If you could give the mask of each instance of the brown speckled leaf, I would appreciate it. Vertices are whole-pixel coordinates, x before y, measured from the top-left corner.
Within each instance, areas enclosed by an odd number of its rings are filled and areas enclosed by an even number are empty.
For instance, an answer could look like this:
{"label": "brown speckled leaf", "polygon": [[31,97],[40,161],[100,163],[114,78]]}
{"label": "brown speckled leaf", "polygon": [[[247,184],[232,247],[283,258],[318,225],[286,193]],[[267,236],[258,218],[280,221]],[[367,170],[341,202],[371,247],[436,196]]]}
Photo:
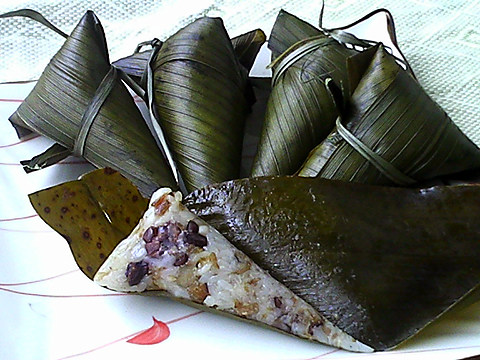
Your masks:
{"label": "brown speckled leaf", "polygon": [[142,197],[137,188],[128,180],[119,173],[111,169],[107,168],[94,171],[82,176],[79,180],[72,181],[33,193],[29,197],[34,208],[42,219],[67,240],[77,263],[82,271],[91,279],[105,259],[119,242],[130,233],[143,214],[148,204],[148,200]]}

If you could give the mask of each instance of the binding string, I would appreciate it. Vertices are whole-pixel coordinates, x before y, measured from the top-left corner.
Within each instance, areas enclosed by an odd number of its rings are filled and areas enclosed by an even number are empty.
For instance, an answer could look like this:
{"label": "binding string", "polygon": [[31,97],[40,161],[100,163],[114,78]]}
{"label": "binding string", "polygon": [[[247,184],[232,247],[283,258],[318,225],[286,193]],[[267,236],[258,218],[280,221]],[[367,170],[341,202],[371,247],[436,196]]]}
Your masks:
{"label": "binding string", "polygon": [[336,125],[338,134],[353,148],[365,159],[370,163],[385,176],[396,184],[404,186],[413,184],[417,182],[416,180],[403,173],[392,164],[380,156],[357,138],[348,130],[342,124],[339,116],[336,121]]}
{"label": "binding string", "polygon": [[29,18],[41,24],[54,31],[61,36],[68,39],[68,35],[62,31],[45,18],[42,14],[34,10],[28,9],[21,9],[19,10],[12,11],[2,14],[0,14],[0,18],[20,17],[24,17]]}
{"label": "binding string", "polygon": [[73,154],[82,157],[84,152],[85,145],[88,134],[94,121],[105,101],[115,85],[118,75],[119,70],[115,67],[111,65],[109,72],[105,75],[88,105],[83,115],[73,149]]}
{"label": "binding string", "polygon": [[321,47],[326,46],[336,41],[332,38],[327,38],[321,35],[321,36],[310,37],[310,38],[297,42],[283,53],[287,55],[281,55],[270,64],[267,66],[270,68],[277,66],[273,74],[272,79],[272,86],[276,86],[275,85],[280,77],[288,68],[300,59],[310,53],[315,51]]}

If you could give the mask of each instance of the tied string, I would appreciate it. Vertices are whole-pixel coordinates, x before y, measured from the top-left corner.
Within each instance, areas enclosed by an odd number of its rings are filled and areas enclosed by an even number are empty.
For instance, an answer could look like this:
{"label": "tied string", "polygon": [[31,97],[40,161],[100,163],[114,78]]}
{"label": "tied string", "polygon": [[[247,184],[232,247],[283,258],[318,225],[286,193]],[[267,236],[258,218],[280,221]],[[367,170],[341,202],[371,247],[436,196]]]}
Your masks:
{"label": "tied string", "polygon": [[22,9],[18,10],[12,11],[2,14],[0,14],[0,18],[20,17],[24,17],[29,18],[43,25],[52,30],[61,36],[67,39],[68,35],[62,31],[45,18],[42,14],[34,10],[28,9]]}
{"label": "tied string", "polygon": [[324,46],[328,46],[330,44],[336,41],[332,38],[326,37],[326,35],[321,35],[302,40],[294,44],[281,55],[275,59],[272,63],[268,65],[268,68],[276,67],[272,77],[272,86],[275,86],[278,80],[288,69],[291,66],[298,61],[303,57],[311,53]]}
{"label": "tied string", "polygon": [[118,77],[119,70],[113,66],[111,66],[109,71],[102,80],[87,107],[82,117],[77,137],[75,141],[72,153],[77,156],[83,156],[87,137],[95,119],[115,85]]}
{"label": "tied string", "polygon": [[32,171],[39,170],[43,168],[54,164],[70,155],[82,157],[84,153],[87,137],[95,119],[99,113],[103,105],[116,84],[119,74],[122,71],[111,65],[110,69],[104,77],[99,85],[83,114],[77,136],[74,143],[73,150],[68,149],[59,144],[55,144],[41,154],[40,154],[29,160],[20,161],[27,173]]}
{"label": "tied string", "polygon": [[406,185],[410,185],[417,182],[416,180],[406,175],[389,162],[372,150],[342,125],[340,117],[338,117],[336,121],[337,132],[341,135],[343,139],[363,157],[385,176],[396,184],[405,186]]}

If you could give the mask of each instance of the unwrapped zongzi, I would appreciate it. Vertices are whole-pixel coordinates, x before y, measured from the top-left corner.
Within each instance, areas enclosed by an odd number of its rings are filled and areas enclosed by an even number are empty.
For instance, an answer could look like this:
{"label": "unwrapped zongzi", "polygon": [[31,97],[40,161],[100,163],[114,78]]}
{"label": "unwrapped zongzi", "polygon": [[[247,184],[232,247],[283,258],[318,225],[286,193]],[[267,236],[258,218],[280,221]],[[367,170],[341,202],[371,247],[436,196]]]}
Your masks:
{"label": "unwrapped zongzi", "polygon": [[410,337],[439,316],[480,284],[480,185],[441,186],[424,189],[378,186],[315,178],[287,177],[261,177],[227,182],[206,187],[191,194],[185,200],[185,206],[213,226],[254,261],[338,327],[359,341],[377,350],[390,349]]}
{"label": "unwrapped zongzi", "polygon": [[231,244],[212,227],[189,211],[181,202],[182,195],[163,188],[154,193],[144,217],[128,237],[119,244],[98,271],[94,279],[99,284],[116,291],[137,292],[159,291],[166,295],[260,323],[297,336],[354,351],[373,351],[370,347],[364,345],[334,326],[309,305],[277,281]]}

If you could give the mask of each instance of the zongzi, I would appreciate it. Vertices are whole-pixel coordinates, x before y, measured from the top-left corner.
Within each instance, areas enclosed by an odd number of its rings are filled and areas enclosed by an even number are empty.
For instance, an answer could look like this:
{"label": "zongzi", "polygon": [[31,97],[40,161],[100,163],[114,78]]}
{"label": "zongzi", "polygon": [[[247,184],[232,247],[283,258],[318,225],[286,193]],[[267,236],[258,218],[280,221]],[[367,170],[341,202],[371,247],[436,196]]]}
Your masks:
{"label": "zongzi", "polygon": [[426,93],[415,78],[407,71],[400,67],[393,57],[387,53],[384,47],[379,45],[364,70],[362,66],[356,68],[356,57],[364,57],[363,53],[348,59],[350,72],[363,74],[355,77],[361,80],[351,88],[355,89],[345,110],[337,120],[335,128],[325,141],[316,147],[298,173],[299,176],[318,176],[326,178],[374,184],[388,184],[407,185],[445,175],[452,174],[480,167],[480,151],[476,145],[466,137],[447,115]]}
{"label": "zongzi", "polygon": [[[272,89],[268,102],[262,131],[252,169],[251,176],[276,175],[290,175],[295,173],[303,163],[311,150],[327,137],[333,128],[340,111],[337,102],[345,101],[349,96],[346,59],[358,51],[348,48],[320,30],[285,12],[280,12],[273,28],[269,47],[273,48],[275,54],[294,41],[299,40],[278,56],[271,65],[273,74]],[[310,36],[302,39],[304,35]]]}
{"label": "zongzi", "polygon": [[209,186],[194,192],[185,199],[185,205],[226,237],[229,241],[336,326],[354,338],[376,350],[391,349],[420,330],[447,310],[479,285],[480,281],[480,185],[441,186],[423,189],[377,186],[316,178],[286,177],[261,177],[237,180]]}
{"label": "zongzi", "polygon": [[269,275],[244,254],[229,243],[221,234],[182,205],[180,192],[174,193],[169,189],[163,188],[154,193],[148,209],[138,225],[127,238],[119,244],[98,271],[94,279],[99,284],[113,290],[131,292],[160,291],[165,295],[191,302],[263,324],[294,335],[354,351],[373,351],[370,347],[364,345],[334,326],[309,305]]}
{"label": "zongzi", "polygon": [[158,121],[178,170],[188,191],[213,183],[239,177],[244,125],[246,116],[250,108],[247,73],[239,61],[233,49],[231,41],[220,18],[203,17],[184,27],[165,41],[151,61],[151,68],[153,79],[153,113]]}
{"label": "zongzi", "polygon": [[[65,149],[59,152],[65,156],[71,153],[78,156],[82,156],[97,167],[111,167],[120,171],[135,182],[143,194],[148,196],[160,186],[177,186],[170,169],[155,141],[132,97],[118,75],[117,71],[110,63],[104,32],[99,20],[92,11],[87,11],[71,34],[45,69],[34,88],[11,118],[12,122],[48,137],[55,141]],[[50,165],[53,158],[58,159],[59,151],[50,150],[43,154],[43,161],[36,160],[32,166],[42,163]]]}

